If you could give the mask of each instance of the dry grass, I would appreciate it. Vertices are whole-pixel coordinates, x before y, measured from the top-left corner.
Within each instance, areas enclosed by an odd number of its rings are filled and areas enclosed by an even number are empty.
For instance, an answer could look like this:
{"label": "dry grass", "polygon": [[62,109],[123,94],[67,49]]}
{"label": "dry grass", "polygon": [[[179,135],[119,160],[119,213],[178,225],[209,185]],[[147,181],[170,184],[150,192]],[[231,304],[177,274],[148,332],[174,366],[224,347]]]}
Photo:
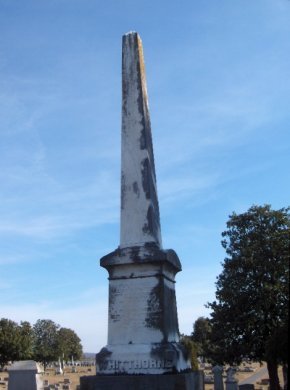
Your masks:
{"label": "dry grass", "polygon": [[[95,366],[83,367],[77,366],[76,368],[77,372],[73,373],[71,367],[64,368],[64,374],[60,375],[55,375],[55,370],[51,368],[47,369],[45,373],[41,375],[43,380],[48,380],[48,384],[61,384],[60,388],[61,390],[65,379],[70,379],[70,386],[71,390],[76,390],[80,382],[80,377],[88,375],[96,375]],[[237,372],[236,377],[237,381],[241,381],[245,379],[254,374],[253,372]],[[255,389],[262,390],[268,390],[268,385],[263,386],[258,383],[255,384]],[[0,374],[1,380],[7,382],[7,380],[5,381],[9,374],[6,372],[1,372]],[[260,363],[253,363],[252,365],[256,373],[260,368]],[[205,390],[213,390],[214,387],[213,384],[205,384]],[[279,368],[279,372],[280,384],[283,384],[282,368]],[[2,385],[0,382],[0,390],[7,389],[7,385]],[[210,374],[210,370],[205,370],[205,373]]]}
{"label": "dry grass", "polygon": [[48,380],[49,384],[56,384],[58,383],[62,385],[64,384],[64,379],[69,379],[70,381],[70,386],[72,390],[76,390],[77,386],[80,382],[80,377],[82,376],[91,375],[95,375],[96,371],[95,370],[95,366],[85,367],[81,367],[77,366],[76,368],[77,372],[72,372],[72,368],[68,367],[64,369],[64,373],[61,375],[55,375],[55,370],[53,369],[47,369],[45,373],[41,376],[43,380]]}

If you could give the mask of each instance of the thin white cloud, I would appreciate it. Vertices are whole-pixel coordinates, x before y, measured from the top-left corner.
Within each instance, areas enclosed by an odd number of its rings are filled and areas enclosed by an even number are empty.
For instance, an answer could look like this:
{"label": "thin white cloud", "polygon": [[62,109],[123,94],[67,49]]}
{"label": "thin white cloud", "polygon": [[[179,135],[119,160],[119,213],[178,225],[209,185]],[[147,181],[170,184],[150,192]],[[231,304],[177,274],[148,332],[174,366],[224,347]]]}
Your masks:
{"label": "thin white cloud", "polygon": [[[0,253],[0,266],[5,265],[10,265],[22,263],[27,262],[30,258],[30,256],[28,255],[13,253],[13,255],[9,255],[5,253],[1,252]],[[8,284],[9,286],[9,283]]]}
{"label": "thin white cloud", "polygon": [[177,200],[180,201],[185,198],[192,197],[198,193],[207,189],[215,187],[218,182],[219,174],[214,174],[210,175],[210,174],[203,173],[199,176],[195,174],[185,173],[179,176],[170,176],[162,180],[158,183],[160,198],[162,204],[166,207],[166,203],[170,203]]}

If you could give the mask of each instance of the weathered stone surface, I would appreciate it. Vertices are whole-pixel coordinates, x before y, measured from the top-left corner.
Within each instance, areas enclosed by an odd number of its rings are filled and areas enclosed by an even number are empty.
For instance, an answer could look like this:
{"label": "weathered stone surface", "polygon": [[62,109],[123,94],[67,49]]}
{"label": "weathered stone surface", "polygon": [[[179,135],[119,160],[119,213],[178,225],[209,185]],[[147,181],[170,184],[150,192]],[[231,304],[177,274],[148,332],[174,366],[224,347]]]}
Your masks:
{"label": "weathered stone surface", "polygon": [[146,263],[149,264],[155,264],[167,262],[174,268],[176,273],[181,271],[181,264],[179,259],[177,255],[173,249],[165,250],[161,249],[154,244],[148,243],[141,246],[135,246],[124,248],[117,248],[116,250],[101,258],[100,262],[101,266],[107,269],[109,273],[115,268],[112,266],[123,265],[141,265]]}
{"label": "weathered stone surface", "polygon": [[196,372],[179,374],[175,375],[142,375],[108,376],[93,376],[81,377],[80,382],[81,386],[81,390],[204,390],[203,381],[203,377],[201,372]]}
{"label": "weathered stone surface", "polygon": [[226,390],[238,390],[238,382],[236,378],[235,379],[236,369],[232,367],[229,367],[227,370],[227,377],[225,382],[226,386]]}
{"label": "weathered stone surface", "polygon": [[97,356],[97,370],[102,373],[109,374],[151,374],[181,371],[189,367],[188,359],[183,347],[179,342],[179,337],[175,290],[175,274],[182,269],[177,254],[172,250],[161,250],[156,245],[148,244],[142,247],[120,248],[101,259],[101,265],[109,271],[109,308],[108,331],[108,344]]}
{"label": "weathered stone surface", "polygon": [[152,140],[147,96],[142,44],[137,33],[128,33],[123,38],[123,53],[122,64],[123,86],[122,119],[122,164],[121,199],[121,224],[120,245],[115,251],[101,258],[101,264],[109,273],[108,343],[96,356],[97,373],[101,375],[148,374],[152,375],[183,372],[191,367],[185,348],[180,344],[175,289],[175,274],[182,270],[179,258],[173,250],[162,250],[161,236]]}
{"label": "weathered stone surface", "polygon": [[122,66],[122,148],[121,207],[121,232],[120,247],[139,246],[148,242],[153,242],[161,247],[161,240],[160,223],[153,150],[150,119],[148,105],[144,60],[141,38],[134,32],[123,35]]}
{"label": "weathered stone surface", "polygon": [[40,377],[40,371],[38,366],[36,362],[31,360],[27,361],[19,361],[15,362],[9,369],[9,380],[8,384],[9,390],[39,390],[43,388],[43,383]]}
{"label": "weathered stone surface", "polygon": [[224,390],[224,386],[222,374],[223,374],[223,367],[218,365],[217,365],[213,367],[212,370],[214,377],[214,390]]}

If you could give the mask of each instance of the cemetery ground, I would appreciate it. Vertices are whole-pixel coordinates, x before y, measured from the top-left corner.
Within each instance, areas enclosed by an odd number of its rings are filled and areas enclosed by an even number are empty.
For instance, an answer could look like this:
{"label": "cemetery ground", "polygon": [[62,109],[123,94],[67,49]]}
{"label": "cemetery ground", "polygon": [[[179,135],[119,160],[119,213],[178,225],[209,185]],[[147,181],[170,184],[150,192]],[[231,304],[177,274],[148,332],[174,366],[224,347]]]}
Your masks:
{"label": "cemetery ground", "polygon": [[[79,385],[81,376],[91,375],[95,375],[96,366],[75,366],[76,372],[72,372],[72,367],[64,367],[64,374],[55,374],[55,368],[48,368],[41,376],[42,380],[47,382],[51,389],[61,389],[77,390]],[[236,378],[240,384],[246,379],[250,379],[253,375],[257,375],[258,379],[254,384],[256,390],[268,390],[269,385],[268,380],[268,373],[266,369],[266,363],[262,364],[254,362],[248,364],[239,366],[239,368],[236,374]],[[211,366],[206,364],[200,368],[203,369],[206,380],[205,382],[212,382],[210,383],[205,383],[205,390],[214,390],[213,379],[213,375],[211,370]],[[8,371],[0,372],[0,390],[8,390]],[[280,386],[283,386],[283,380],[282,369],[280,366],[279,371]],[[226,378],[225,371],[224,373],[224,381]],[[59,386],[55,387],[58,383]]]}

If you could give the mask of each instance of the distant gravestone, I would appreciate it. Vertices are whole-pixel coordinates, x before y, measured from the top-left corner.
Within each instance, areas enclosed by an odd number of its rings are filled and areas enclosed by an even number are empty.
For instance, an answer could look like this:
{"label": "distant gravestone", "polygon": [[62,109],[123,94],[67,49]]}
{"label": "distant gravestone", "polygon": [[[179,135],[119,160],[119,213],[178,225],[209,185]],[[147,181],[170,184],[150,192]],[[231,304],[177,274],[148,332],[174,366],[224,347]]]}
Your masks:
{"label": "distant gravestone", "polygon": [[9,373],[9,377],[8,386],[9,390],[39,390],[43,388],[43,384],[40,378],[40,371],[39,367],[35,361],[28,360],[26,361],[20,361],[16,362],[8,369]]}
{"label": "distant gravestone", "polygon": [[223,367],[218,365],[217,365],[213,367],[212,370],[214,377],[214,390],[224,390],[224,386],[222,374],[223,374]]}
{"label": "distant gravestone", "polygon": [[55,374],[58,375],[62,375],[63,373],[63,371],[60,359],[59,358],[57,369],[55,370]]}
{"label": "distant gravestone", "polygon": [[238,390],[238,383],[235,377],[236,370],[234,368],[230,367],[227,371],[226,386],[226,390]]}
{"label": "distant gravestone", "polygon": [[244,385],[239,385],[239,390],[255,390],[255,388],[254,384],[242,384]]}

